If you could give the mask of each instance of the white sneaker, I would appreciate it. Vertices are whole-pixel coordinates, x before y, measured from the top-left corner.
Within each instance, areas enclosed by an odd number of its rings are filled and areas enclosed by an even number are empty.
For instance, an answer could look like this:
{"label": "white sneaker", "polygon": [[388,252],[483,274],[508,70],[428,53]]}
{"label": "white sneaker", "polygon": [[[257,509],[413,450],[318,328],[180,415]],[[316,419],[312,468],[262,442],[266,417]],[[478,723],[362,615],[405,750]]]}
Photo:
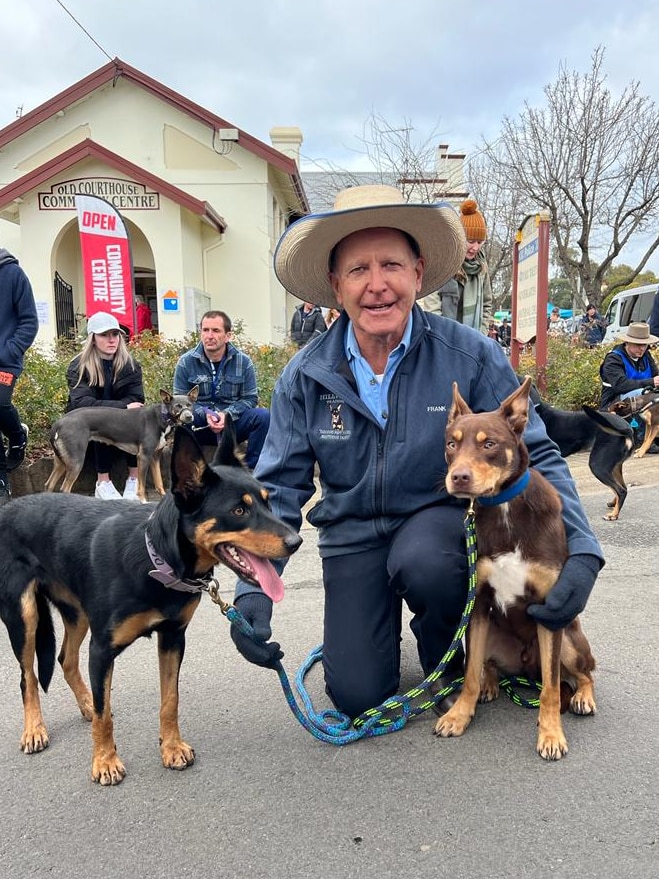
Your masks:
{"label": "white sneaker", "polygon": [[112,482],[113,481],[103,481],[96,484],[94,497],[106,500],[121,499],[121,495],[117,490]]}
{"label": "white sneaker", "polygon": [[140,501],[137,493],[138,483],[137,478],[129,477],[126,482],[123,494],[123,498],[133,501]]}

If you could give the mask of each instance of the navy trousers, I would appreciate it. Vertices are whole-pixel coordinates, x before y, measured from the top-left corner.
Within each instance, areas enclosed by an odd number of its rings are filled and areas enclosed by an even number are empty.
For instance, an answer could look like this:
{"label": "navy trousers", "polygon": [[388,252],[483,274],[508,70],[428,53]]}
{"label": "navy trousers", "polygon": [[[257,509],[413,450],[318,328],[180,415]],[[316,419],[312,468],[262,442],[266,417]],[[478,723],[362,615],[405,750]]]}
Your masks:
{"label": "navy trousers", "polygon": [[[410,626],[417,642],[418,653],[424,677],[436,668],[450,645],[462,616],[467,595],[468,577],[464,527],[464,509],[445,505],[425,509],[408,519],[397,531],[389,545],[359,553],[332,557],[322,560],[325,597],[323,660],[326,690],[338,709],[353,718],[368,708],[377,706],[398,691],[400,676],[402,601],[406,603],[413,615]],[[457,676],[463,672],[464,654],[459,651],[446,673]]]}
{"label": "navy trousers", "polygon": [[[252,408],[244,411],[234,423],[237,443],[241,443],[247,439],[247,447],[245,455],[245,463],[251,470],[255,467],[263,447],[270,423],[270,410],[263,408]],[[221,434],[216,434],[208,428],[195,431],[195,438],[203,445],[213,445],[220,442]]]}

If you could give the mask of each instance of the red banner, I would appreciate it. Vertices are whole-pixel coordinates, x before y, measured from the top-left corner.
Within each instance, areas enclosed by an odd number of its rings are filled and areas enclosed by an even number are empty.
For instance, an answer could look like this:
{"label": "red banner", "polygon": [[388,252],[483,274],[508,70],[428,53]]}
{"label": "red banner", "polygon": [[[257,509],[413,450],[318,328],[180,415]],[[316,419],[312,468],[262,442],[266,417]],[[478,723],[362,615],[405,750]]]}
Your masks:
{"label": "red banner", "polygon": [[112,313],[131,336],[135,331],[135,315],[133,271],[129,237],[123,218],[109,202],[97,196],[76,195],[75,200],[78,219],[84,276],[87,318],[100,311]]}

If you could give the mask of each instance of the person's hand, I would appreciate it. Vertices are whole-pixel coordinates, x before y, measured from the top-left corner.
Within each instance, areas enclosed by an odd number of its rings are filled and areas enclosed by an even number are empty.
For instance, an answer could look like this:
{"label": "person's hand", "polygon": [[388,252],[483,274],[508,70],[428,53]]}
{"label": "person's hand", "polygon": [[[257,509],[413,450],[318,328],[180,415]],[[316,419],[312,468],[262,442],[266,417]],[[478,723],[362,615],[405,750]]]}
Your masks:
{"label": "person's hand", "polygon": [[144,404],[140,402],[132,402],[128,404],[127,405],[127,409],[142,408],[143,408]]}
{"label": "person's hand", "polygon": [[284,655],[279,643],[267,640],[271,637],[271,621],[273,602],[269,597],[262,593],[247,593],[242,595],[234,602],[234,606],[239,610],[245,620],[252,628],[257,641],[240,631],[236,624],[232,623],[230,627],[230,635],[236,647],[243,657],[252,663],[264,667],[272,668]]}
{"label": "person's hand", "polygon": [[600,568],[600,560],[591,554],[578,554],[567,558],[557,581],[549,592],[543,604],[531,604],[527,609],[527,614],[551,631],[557,631],[566,627],[585,607]]}
{"label": "person's hand", "polygon": [[215,433],[220,433],[224,428],[225,420],[225,416],[224,412],[206,411],[207,426]]}

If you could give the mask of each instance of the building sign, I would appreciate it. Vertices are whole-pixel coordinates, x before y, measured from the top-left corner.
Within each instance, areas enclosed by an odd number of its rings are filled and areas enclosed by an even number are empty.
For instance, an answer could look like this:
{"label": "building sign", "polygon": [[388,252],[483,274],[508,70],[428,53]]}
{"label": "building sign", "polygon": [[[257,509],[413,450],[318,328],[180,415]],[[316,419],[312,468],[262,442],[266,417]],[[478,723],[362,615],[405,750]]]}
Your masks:
{"label": "building sign", "polygon": [[127,328],[131,335],[135,332],[135,315],[132,259],[128,232],[121,216],[110,203],[96,196],[77,195],[75,201],[78,216],[86,302],[86,313],[87,319],[100,310],[114,315],[120,324]]}
{"label": "building sign", "polygon": [[522,342],[527,342],[536,335],[537,315],[538,269],[539,237],[538,220],[536,216],[528,217],[518,233],[517,282],[517,298],[515,337]]}
{"label": "building sign", "polygon": [[121,178],[103,177],[91,177],[87,178],[78,178],[53,184],[48,191],[38,193],[39,210],[76,210],[75,196],[96,196],[102,198],[119,210],[156,210],[160,208],[159,193],[147,189],[145,185]]}

